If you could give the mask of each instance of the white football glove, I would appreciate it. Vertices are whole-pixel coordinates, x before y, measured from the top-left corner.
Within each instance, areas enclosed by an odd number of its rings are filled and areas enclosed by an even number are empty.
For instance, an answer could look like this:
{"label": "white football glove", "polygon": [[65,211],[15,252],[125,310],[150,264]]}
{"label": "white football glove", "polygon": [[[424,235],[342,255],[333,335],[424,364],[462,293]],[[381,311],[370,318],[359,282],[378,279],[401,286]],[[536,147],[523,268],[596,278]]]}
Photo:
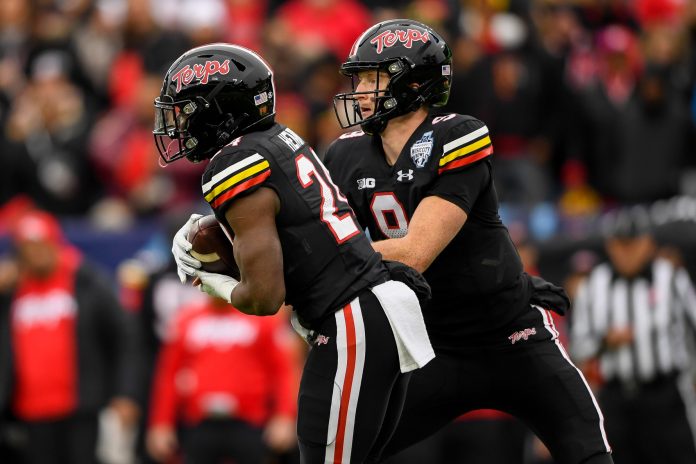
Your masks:
{"label": "white football glove", "polygon": [[232,290],[239,284],[239,281],[230,276],[198,270],[194,270],[194,275],[200,280],[200,284],[197,287],[202,291],[214,297],[222,299],[230,303]]}
{"label": "white football glove", "polygon": [[178,230],[173,239],[172,251],[177,267],[177,274],[182,284],[186,282],[186,276],[194,276],[195,271],[201,267],[201,262],[190,255],[189,252],[193,246],[187,239],[188,234],[192,226],[203,215],[197,214],[192,214],[186,223]]}

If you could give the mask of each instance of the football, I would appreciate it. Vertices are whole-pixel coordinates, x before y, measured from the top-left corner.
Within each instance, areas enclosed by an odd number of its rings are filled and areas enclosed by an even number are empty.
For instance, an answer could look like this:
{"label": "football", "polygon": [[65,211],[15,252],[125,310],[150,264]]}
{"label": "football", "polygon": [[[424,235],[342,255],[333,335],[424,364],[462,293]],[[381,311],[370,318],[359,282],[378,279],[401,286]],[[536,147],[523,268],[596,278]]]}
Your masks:
{"label": "football", "polygon": [[238,280],[240,279],[240,271],[233,254],[233,244],[214,215],[208,215],[200,218],[194,223],[189,232],[187,239],[192,245],[190,255],[202,262],[202,271],[228,275]]}

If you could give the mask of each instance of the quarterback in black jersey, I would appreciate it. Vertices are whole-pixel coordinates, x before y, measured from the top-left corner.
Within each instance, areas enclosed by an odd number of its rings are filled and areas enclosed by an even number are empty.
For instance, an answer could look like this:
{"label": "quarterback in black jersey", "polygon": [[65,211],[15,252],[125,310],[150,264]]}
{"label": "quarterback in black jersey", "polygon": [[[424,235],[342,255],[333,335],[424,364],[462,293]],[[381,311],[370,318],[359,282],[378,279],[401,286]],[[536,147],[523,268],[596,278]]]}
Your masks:
{"label": "quarterback in black jersey", "polygon": [[360,125],[362,130],[345,133],[331,145],[324,159],[334,181],[345,194],[358,219],[374,241],[373,245],[386,259],[400,261],[422,271],[431,286],[433,297],[423,314],[437,358],[412,376],[400,425],[382,455],[386,457],[423,439],[467,411],[485,408],[498,409],[520,418],[543,440],[559,464],[612,463],[610,448],[605,436],[602,414],[582,374],[572,363],[561,344],[548,309],[564,312],[569,302],[563,290],[523,272],[519,256],[499,215],[491,161],[493,145],[486,125],[476,118],[453,113],[438,114],[431,109],[447,103],[451,80],[451,52],[444,40],[433,29],[412,20],[390,20],[371,27],[358,38],[340,71],[352,79],[353,91],[335,96],[334,106],[342,128]]}
{"label": "quarterback in black jersey", "polygon": [[234,255],[241,272],[241,280],[200,270],[201,264],[188,253],[192,245],[185,240],[190,226],[200,216],[194,215],[175,236],[173,250],[183,283],[187,275],[194,276],[201,290],[227,301],[244,313],[259,315],[275,314],[284,301],[294,307],[294,326],[312,345],[301,381],[298,410],[298,434],[302,463],[363,463],[380,450],[395,428],[402,407],[409,374],[433,358],[417,295],[406,283],[390,279],[391,274],[371,245],[346,201],[311,148],[289,128],[274,122],[274,87],[272,71],[262,58],[246,48],[225,44],[213,44],[188,51],[172,65],[165,78],[160,97],[155,101],[156,117],[154,134],[164,163],[185,157],[193,162],[210,159],[202,180],[202,194],[234,242]]}

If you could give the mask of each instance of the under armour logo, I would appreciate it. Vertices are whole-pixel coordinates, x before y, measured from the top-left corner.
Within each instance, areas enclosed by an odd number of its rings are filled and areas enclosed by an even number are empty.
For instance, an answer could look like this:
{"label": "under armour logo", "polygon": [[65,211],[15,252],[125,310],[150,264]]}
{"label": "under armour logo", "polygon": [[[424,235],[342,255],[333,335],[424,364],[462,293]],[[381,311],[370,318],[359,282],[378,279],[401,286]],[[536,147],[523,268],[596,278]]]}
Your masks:
{"label": "under armour logo", "polygon": [[402,182],[413,181],[414,177],[413,172],[415,172],[411,169],[406,170],[408,171],[399,170],[397,173],[397,180],[398,182]]}
{"label": "under armour logo", "polygon": [[330,337],[319,334],[315,339],[314,342],[317,346],[324,345],[328,344],[329,340]]}

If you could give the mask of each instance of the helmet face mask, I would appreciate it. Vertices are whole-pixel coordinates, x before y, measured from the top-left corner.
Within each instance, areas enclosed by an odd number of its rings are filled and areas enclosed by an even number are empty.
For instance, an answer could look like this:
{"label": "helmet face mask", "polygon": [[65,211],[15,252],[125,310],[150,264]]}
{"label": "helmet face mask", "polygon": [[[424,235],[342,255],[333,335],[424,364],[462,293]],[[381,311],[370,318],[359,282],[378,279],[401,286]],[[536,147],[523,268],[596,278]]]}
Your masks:
{"label": "helmet face mask", "polygon": [[[403,68],[399,60],[388,63],[362,63],[358,66],[343,66],[341,72],[351,78],[352,91],[338,94],[334,98],[334,109],[339,123],[343,129],[360,124],[367,125],[387,115],[396,108],[396,100],[392,94],[390,83]],[[358,90],[362,74],[372,72],[376,74],[375,84],[367,90]],[[371,109],[372,114],[365,118],[360,104],[361,100],[366,100]]]}
{"label": "helmet face mask", "polygon": [[185,157],[190,161],[197,162],[210,158],[222,148],[238,136],[273,124],[275,113],[275,92],[272,70],[261,57],[252,51],[240,46],[225,44],[211,44],[190,50],[177,59],[166,74],[160,95],[154,102],[155,115],[153,133],[161,160],[166,164]]}
{"label": "helmet face mask", "polygon": [[[425,104],[436,107],[445,105],[449,96],[451,77],[451,50],[440,36],[426,25],[412,20],[398,19],[376,24],[362,34],[355,43],[346,62],[341,65],[341,73],[353,79],[353,91],[339,94],[334,97],[334,108],[339,123],[343,129],[360,124],[364,132],[369,134],[380,133],[386,126],[389,120],[416,110]],[[355,75],[366,71],[374,71],[386,73],[390,78],[383,92],[356,91]],[[359,101],[368,92],[375,103],[374,112],[364,119],[361,113]]]}
{"label": "helmet face mask", "polygon": [[[197,138],[191,135],[187,129],[201,102],[197,103],[189,99],[176,101],[169,95],[164,95],[157,98],[154,103],[155,115],[153,133],[160,156],[164,163],[170,163],[181,158],[192,155],[198,143]],[[195,158],[190,160],[196,162],[201,161]]]}

